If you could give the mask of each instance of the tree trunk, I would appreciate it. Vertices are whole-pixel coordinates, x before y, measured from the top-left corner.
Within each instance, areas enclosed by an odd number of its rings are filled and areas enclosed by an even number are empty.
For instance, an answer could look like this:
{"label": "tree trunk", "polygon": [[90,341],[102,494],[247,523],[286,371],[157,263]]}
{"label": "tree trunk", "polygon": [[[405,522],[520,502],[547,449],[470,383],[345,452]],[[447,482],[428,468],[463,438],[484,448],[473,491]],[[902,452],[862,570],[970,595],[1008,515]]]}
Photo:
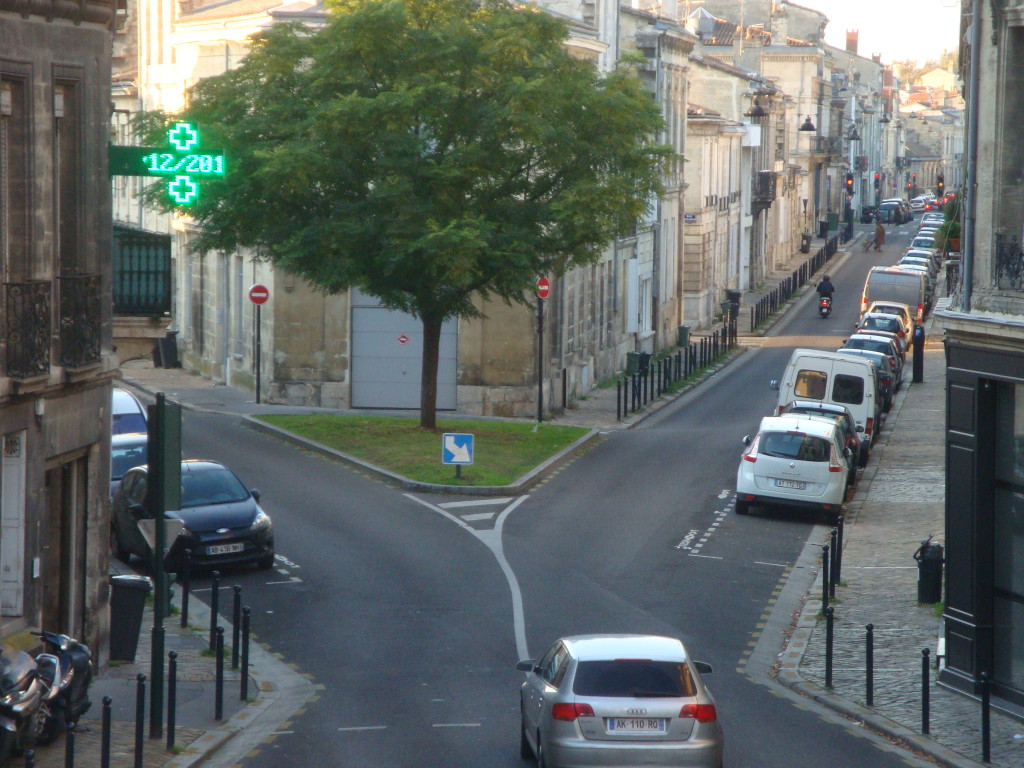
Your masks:
{"label": "tree trunk", "polygon": [[437,376],[438,372],[439,348],[442,321],[425,317],[422,321],[423,327],[423,348],[421,380],[421,411],[420,424],[421,428],[436,429]]}

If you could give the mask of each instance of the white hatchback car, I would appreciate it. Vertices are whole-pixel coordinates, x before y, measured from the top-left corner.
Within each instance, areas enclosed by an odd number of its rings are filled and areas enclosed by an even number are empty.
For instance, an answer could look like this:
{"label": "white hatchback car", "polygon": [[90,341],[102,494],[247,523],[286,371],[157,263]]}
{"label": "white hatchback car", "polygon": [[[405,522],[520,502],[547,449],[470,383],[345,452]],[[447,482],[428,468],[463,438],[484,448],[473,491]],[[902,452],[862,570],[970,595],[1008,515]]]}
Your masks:
{"label": "white hatchback car", "polygon": [[793,414],[763,418],[758,433],[752,438],[744,437],[745,448],[738,467],[736,489],[736,513],[747,514],[753,504],[800,508],[825,513],[835,520],[842,512],[851,460],[837,424],[833,421]]}

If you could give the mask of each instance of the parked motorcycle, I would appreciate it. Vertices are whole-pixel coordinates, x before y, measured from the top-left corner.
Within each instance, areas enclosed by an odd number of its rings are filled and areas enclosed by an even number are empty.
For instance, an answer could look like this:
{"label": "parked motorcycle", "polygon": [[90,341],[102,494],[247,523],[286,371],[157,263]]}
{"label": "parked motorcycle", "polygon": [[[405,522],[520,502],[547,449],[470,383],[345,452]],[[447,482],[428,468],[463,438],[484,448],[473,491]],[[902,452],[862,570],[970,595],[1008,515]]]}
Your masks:
{"label": "parked motorcycle", "polygon": [[36,659],[40,674],[47,686],[40,709],[42,716],[34,735],[35,742],[44,745],[53,742],[63,731],[67,723],[77,723],[79,719],[91,706],[88,690],[93,678],[92,653],[86,645],[66,635],[43,631],[35,634],[45,645],[49,652],[39,654]]}
{"label": "parked motorcycle", "polygon": [[826,318],[831,314],[832,308],[832,299],[828,296],[821,296],[819,300],[818,310],[821,317]]}
{"label": "parked motorcycle", "polygon": [[36,660],[22,650],[2,649],[0,653],[0,765],[6,764],[12,755],[19,754],[33,744],[33,736],[41,724],[40,708],[44,694],[48,691],[48,687],[40,675]]}

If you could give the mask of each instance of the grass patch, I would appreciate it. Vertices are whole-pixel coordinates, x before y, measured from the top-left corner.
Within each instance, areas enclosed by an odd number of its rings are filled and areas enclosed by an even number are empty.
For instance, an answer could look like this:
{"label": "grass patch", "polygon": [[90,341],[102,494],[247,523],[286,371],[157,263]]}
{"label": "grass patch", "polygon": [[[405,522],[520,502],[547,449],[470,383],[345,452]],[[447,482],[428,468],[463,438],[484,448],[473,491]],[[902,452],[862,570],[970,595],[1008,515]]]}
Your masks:
{"label": "grass patch", "polygon": [[[470,486],[509,485],[530,470],[570,445],[590,430],[578,427],[520,422],[452,420],[438,420],[435,431],[421,429],[418,419],[331,414],[287,415],[277,414],[256,417],[266,423],[329,447],[418,482]],[[455,479],[455,466],[442,464],[442,435],[445,431],[474,434],[474,464],[461,467],[461,479]]]}

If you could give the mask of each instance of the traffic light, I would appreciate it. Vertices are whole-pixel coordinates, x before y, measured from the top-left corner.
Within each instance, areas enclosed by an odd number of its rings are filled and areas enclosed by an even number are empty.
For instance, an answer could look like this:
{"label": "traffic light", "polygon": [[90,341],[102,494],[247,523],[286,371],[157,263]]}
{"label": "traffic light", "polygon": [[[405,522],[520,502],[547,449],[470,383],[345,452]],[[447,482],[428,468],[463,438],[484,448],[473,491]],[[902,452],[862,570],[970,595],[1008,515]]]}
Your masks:
{"label": "traffic light", "polygon": [[943,196],[944,192],[944,178],[943,174],[938,174],[937,179],[938,195],[939,197]]}
{"label": "traffic light", "polygon": [[874,189],[877,190],[880,188],[880,174],[881,173],[877,172],[874,175]]}
{"label": "traffic light", "polygon": [[852,195],[854,192],[854,178],[852,173],[847,173],[846,175],[845,186],[847,193]]}

